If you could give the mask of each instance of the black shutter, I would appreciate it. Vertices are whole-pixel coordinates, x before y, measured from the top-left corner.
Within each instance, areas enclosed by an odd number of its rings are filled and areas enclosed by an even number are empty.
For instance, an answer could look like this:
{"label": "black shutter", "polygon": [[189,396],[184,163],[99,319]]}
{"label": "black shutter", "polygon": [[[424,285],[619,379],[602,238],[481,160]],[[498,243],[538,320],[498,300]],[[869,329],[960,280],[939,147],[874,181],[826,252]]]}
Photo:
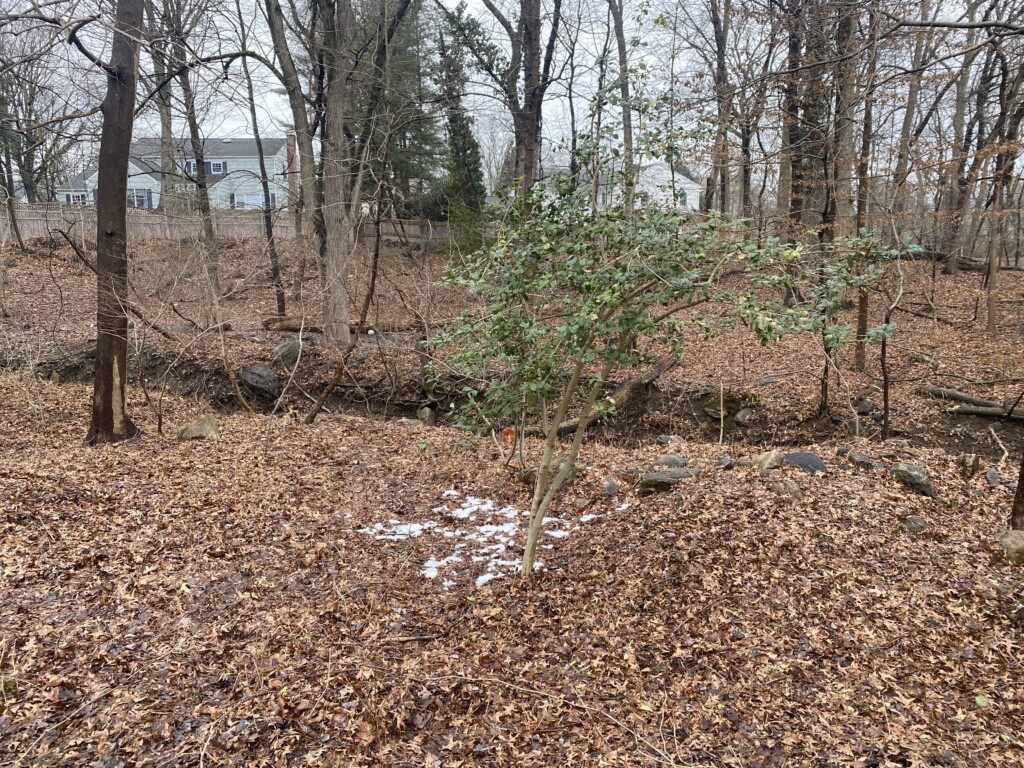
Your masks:
{"label": "black shutter", "polygon": [[97,200],[98,189],[93,187],[92,192],[92,198],[94,202]]}
{"label": "black shutter", "polygon": [[146,209],[153,209],[153,194],[151,189],[147,189],[147,200]]}
{"label": "black shutter", "polygon": [[237,208],[236,207],[235,196],[234,192],[229,195],[230,199],[229,205],[231,209]]}
{"label": "black shutter", "polygon": [[211,161],[204,161],[204,169],[206,174],[209,175],[212,173],[211,168]]}
{"label": "black shutter", "polygon": [[226,174],[228,170],[228,164],[225,160],[222,164],[222,172]]}
{"label": "black shutter", "polygon": [[270,194],[270,202],[271,208],[276,208],[276,193],[272,192]]}
{"label": "black shutter", "polygon": [[71,194],[66,194],[66,203],[69,204],[71,203],[71,198],[72,200]]}

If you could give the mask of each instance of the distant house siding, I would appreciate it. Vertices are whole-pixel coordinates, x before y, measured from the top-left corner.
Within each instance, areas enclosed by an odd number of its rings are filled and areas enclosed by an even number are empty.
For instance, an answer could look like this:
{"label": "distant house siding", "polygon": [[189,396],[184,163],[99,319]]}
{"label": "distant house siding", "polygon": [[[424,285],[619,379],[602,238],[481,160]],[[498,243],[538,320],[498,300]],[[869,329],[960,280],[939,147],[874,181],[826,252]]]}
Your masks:
{"label": "distant house siding", "polygon": [[[130,162],[129,167],[127,203],[129,207],[136,208],[150,209],[158,207],[160,203],[160,181]],[[98,187],[98,171],[93,171],[69,186],[56,188],[56,201],[65,204],[73,204],[90,205],[95,204]]]}
{"label": "distant house siding", "polygon": [[[245,209],[263,207],[263,192],[258,158],[233,158],[229,160],[227,174],[213,185],[210,191],[211,207]],[[273,208],[286,209],[290,203],[288,182],[286,174],[287,164],[284,150],[276,155],[265,158]]]}

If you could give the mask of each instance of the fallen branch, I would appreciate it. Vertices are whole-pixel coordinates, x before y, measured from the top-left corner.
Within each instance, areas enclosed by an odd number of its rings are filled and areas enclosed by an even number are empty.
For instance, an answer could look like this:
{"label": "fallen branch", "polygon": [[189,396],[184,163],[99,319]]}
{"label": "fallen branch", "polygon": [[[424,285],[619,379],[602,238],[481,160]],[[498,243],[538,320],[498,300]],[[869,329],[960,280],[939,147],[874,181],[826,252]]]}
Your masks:
{"label": "fallen branch", "polygon": [[1024,421],[1024,409],[1015,409],[1011,411],[1004,407],[989,407],[965,405],[950,409],[947,412],[954,415],[987,417],[1013,420],[1020,421]]}
{"label": "fallen branch", "polygon": [[895,307],[896,311],[903,312],[918,317],[950,326],[955,326],[954,322],[936,316],[904,307]]}
{"label": "fallen branch", "polygon": [[956,390],[923,384],[918,387],[918,392],[936,398],[956,401],[984,408],[992,408],[1006,410],[1004,406],[999,402],[981,398]]}
{"label": "fallen branch", "polygon": [[[372,323],[366,322],[361,325],[358,320],[349,324],[354,333],[358,327],[361,334],[372,332],[379,333],[405,333],[418,332],[422,330],[422,322],[418,319],[411,320],[380,320]],[[262,327],[267,331],[296,332],[303,331],[313,333],[321,333],[323,328],[309,323],[307,318],[300,316],[275,316],[262,319]]]}

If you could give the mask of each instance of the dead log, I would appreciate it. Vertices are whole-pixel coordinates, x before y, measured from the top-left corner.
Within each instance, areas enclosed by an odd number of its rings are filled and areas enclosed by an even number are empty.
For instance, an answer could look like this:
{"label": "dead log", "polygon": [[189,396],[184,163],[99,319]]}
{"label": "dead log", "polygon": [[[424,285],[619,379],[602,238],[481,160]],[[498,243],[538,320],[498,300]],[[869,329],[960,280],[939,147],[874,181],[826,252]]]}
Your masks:
{"label": "dead log", "polygon": [[[619,385],[609,397],[604,400],[609,406],[588,418],[583,429],[588,430],[608,420],[614,412],[619,411],[641,391],[655,382],[658,378],[677,364],[679,359],[671,353],[657,360],[653,367],[645,373]],[[579,426],[579,420],[561,425],[557,431],[558,437],[564,437],[576,432]]]}
{"label": "dead log", "polygon": [[1007,410],[1002,403],[977,397],[956,390],[928,385],[920,385],[917,391],[922,394],[941,399],[952,400],[983,408]]}
{"label": "dead log", "polygon": [[262,326],[265,330],[287,332],[302,332],[318,333],[322,331],[321,328],[311,323],[308,318],[300,316],[272,316],[263,319]]}
{"label": "dead log", "polygon": [[[263,319],[262,326],[265,330],[285,332],[298,332],[321,333],[323,328],[314,324],[311,319],[300,316],[271,316]],[[422,332],[423,326],[420,320],[381,320],[379,321],[366,323],[363,328],[364,333],[372,331],[376,333],[401,333]],[[444,324],[431,325],[431,329],[440,327]],[[350,327],[355,329],[358,323],[350,323]]]}
{"label": "dead log", "polygon": [[973,405],[962,405],[948,410],[947,412],[954,415],[986,417],[1024,421],[1024,409],[1016,408],[1012,411],[1002,406],[994,407],[989,407]]}

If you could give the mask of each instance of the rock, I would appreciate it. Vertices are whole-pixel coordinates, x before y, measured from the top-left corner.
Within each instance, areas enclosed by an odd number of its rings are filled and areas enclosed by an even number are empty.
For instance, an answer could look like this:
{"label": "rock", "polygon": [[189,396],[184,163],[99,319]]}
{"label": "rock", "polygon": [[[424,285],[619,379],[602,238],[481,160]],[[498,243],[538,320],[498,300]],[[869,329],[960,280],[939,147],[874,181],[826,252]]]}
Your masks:
{"label": "rock", "polygon": [[965,454],[960,457],[961,469],[964,476],[970,478],[978,473],[980,466],[980,457],[976,454]]}
{"label": "rock", "polygon": [[867,416],[873,411],[874,407],[870,401],[865,399],[861,399],[856,403],[855,410],[858,416]]}
{"label": "rock", "polygon": [[783,455],[777,450],[770,450],[753,457],[753,465],[758,467],[763,473],[781,467],[783,462]]}
{"label": "rock", "polygon": [[876,422],[881,423],[884,418],[884,414],[880,412],[876,412],[872,415],[872,419]]}
{"label": "rock", "polygon": [[849,453],[848,459],[853,465],[862,470],[871,470],[874,466],[873,460],[865,454],[857,452]]}
{"label": "rock", "polygon": [[52,371],[48,377],[49,382],[56,384],[61,384],[61,379],[60,374],[56,371]]}
{"label": "rock", "polygon": [[802,498],[803,494],[802,490],[794,481],[786,479],[774,482],[770,486],[773,491],[780,495],[795,499]]}
{"label": "rock", "polygon": [[185,425],[179,428],[176,434],[176,440],[181,441],[204,439],[211,439],[215,440],[219,438],[219,434],[217,424],[215,418],[211,415],[205,415],[195,422],[191,424]]}
{"label": "rock", "polygon": [[620,486],[613,476],[607,476],[601,490],[601,494],[606,498],[610,498],[616,496],[620,490]]}
{"label": "rock", "polygon": [[753,410],[750,408],[743,408],[735,415],[734,420],[737,425],[742,426],[747,426],[754,414]]}
{"label": "rock", "polygon": [[436,426],[437,422],[437,414],[435,409],[428,406],[425,406],[417,411],[417,419],[425,425],[431,427]]}
{"label": "rock", "polygon": [[276,367],[290,369],[294,367],[297,363],[306,340],[301,341],[297,336],[286,340],[275,347],[271,353],[271,362]]}
{"label": "rock", "polygon": [[749,457],[742,457],[735,460],[735,466],[751,466],[754,464],[754,460]]}
{"label": "rock", "polygon": [[406,417],[401,417],[403,418],[395,419],[396,423],[401,424],[408,426],[419,427],[423,425],[422,422],[417,419],[413,419]]}
{"label": "rock", "polygon": [[851,451],[850,446],[840,446],[836,451],[836,455],[839,457],[845,457],[849,455]]}
{"label": "rock", "polygon": [[677,455],[665,455],[654,461],[651,466],[653,468],[680,468],[688,466],[688,459]]}
{"label": "rock", "polygon": [[191,333],[197,330],[197,326],[192,323],[179,323],[167,326],[166,325],[166,330],[174,336],[183,336]]}
{"label": "rock", "polygon": [[640,495],[646,495],[666,491],[684,480],[701,476],[703,474],[698,470],[687,468],[668,468],[662,471],[645,473],[641,478],[639,488]]}
{"label": "rock", "polygon": [[779,379],[776,377],[771,375],[754,380],[754,386],[758,387],[762,387],[774,384],[779,382]]}
{"label": "rock", "polygon": [[909,515],[903,518],[902,523],[903,527],[909,532],[915,534],[921,533],[932,524],[924,518],[917,515]]}
{"label": "rock", "polygon": [[717,402],[713,405],[704,405],[703,408],[704,413],[709,417],[717,421],[728,416],[728,409],[720,409]]}
{"label": "rock", "polygon": [[810,452],[795,452],[784,455],[783,463],[787,466],[813,474],[826,471],[826,465],[819,455]]}
{"label": "rock", "polygon": [[240,379],[254,394],[269,399],[276,399],[279,393],[280,386],[276,375],[270,367],[264,364],[258,364],[251,367],[242,373]]}
{"label": "rock", "polygon": [[586,499],[582,498],[578,498],[573,501],[573,506],[578,512],[587,507],[590,502]]}
{"label": "rock", "polygon": [[729,457],[723,457],[716,462],[714,466],[720,469],[733,469],[736,465],[733,459]]}
{"label": "rock", "polygon": [[985,473],[985,480],[993,488],[1001,486],[1001,478],[997,469],[993,468],[988,468]]}
{"label": "rock", "polygon": [[656,440],[657,445],[681,444],[686,441],[681,437],[676,435],[660,435]]}
{"label": "rock", "polygon": [[1009,562],[1020,565],[1024,565],[1024,531],[1020,530],[1008,530],[1001,535],[998,540],[1003,549],[1005,557]]}
{"label": "rock", "polygon": [[935,495],[934,488],[926,473],[919,467],[915,465],[907,463],[901,463],[891,467],[890,472],[893,476],[918,493],[931,497]]}
{"label": "rock", "polygon": [[18,260],[12,256],[7,256],[3,261],[3,266],[6,268],[12,268],[18,265]]}
{"label": "rock", "polygon": [[[538,466],[526,468],[520,471],[519,476],[521,482],[529,486],[535,486],[539,470],[539,464]],[[558,474],[566,458],[564,455],[555,458],[552,462],[551,469],[552,479]],[[557,490],[567,487],[574,480],[577,475],[577,468],[574,466],[559,485]]]}

